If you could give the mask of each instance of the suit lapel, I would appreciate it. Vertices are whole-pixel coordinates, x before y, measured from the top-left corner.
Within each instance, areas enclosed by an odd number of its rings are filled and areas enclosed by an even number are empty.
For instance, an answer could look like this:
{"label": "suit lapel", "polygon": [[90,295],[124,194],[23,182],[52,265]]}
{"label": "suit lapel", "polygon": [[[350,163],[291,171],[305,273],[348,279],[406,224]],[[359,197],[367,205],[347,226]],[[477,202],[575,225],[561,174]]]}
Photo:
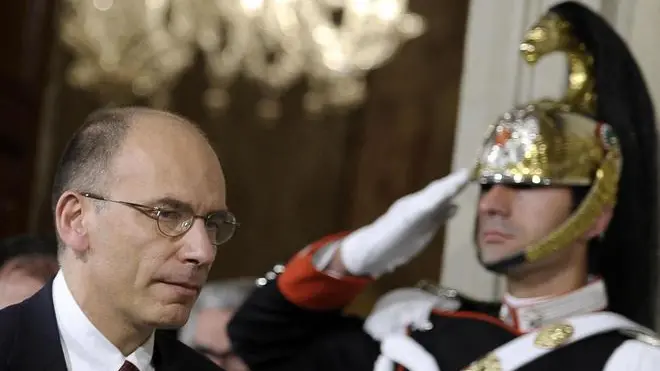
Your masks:
{"label": "suit lapel", "polygon": [[172,340],[168,336],[161,331],[157,330],[155,336],[154,354],[152,363],[156,371],[176,371],[188,369],[192,366],[190,365],[186,365],[185,360],[180,357],[173,357],[173,347]]}
{"label": "suit lapel", "polygon": [[49,281],[37,294],[20,304],[21,308],[19,331],[16,338],[15,351],[10,362],[11,369],[26,371],[66,371],[66,365],[62,349],[52,297],[52,281]]}

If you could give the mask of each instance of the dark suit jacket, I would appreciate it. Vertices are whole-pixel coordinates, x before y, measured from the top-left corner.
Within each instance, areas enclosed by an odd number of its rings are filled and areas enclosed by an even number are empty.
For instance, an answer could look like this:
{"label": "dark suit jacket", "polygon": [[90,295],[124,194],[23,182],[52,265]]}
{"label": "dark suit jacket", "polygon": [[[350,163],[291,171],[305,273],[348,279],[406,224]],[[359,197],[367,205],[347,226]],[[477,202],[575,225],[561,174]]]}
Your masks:
{"label": "dark suit jacket", "polygon": [[[0,310],[0,371],[66,371],[66,365],[61,345],[52,298],[52,282],[50,282],[34,296],[21,303]],[[222,370],[207,359],[182,343],[161,331],[156,331],[153,363],[157,371],[172,371],[187,370],[214,371]]]}

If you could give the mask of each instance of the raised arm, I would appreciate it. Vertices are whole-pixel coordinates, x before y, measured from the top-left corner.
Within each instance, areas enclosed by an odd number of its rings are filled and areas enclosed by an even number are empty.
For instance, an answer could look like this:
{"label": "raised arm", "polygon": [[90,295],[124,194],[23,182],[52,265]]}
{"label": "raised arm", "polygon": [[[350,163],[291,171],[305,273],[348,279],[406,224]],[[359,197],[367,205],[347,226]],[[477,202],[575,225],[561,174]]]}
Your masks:
{"label": "raised arm", "polygon": [[238,312],[229,325],[229,334],[236,353],[255,371],[288,370],[371,370],[379,352],[379,344],[364,332],[362,320],[342,315],[342,310],[374,279],[406,263],[423,250],[453,211],[450,201],[468,180],[468,172],[463,170],[429,184],[426,188],[397,200],[386,213],[370,224],[350,233],[331,236],[310,245],[295,255],[281,275],[271,273],[269,282],[255,291]]}

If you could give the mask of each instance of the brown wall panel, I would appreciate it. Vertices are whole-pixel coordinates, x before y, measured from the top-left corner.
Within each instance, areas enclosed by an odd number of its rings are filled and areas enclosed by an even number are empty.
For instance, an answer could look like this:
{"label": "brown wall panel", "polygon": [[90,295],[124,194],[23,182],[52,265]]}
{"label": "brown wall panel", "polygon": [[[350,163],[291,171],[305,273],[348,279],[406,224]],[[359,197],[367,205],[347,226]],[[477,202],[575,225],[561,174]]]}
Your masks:
{"label": "brown wall panel", "polygon": [[26,232],[34,167],[37,129],[39,124],[42,95],[52,36],[52,20],[55,1],[45,0],[27,0],[23,1],[4,1],[0,3],[0,34],[3,56],[0,60],[0,110],[2,117],[0,128],[0,171],[3,175],[0,185],[0,237]]}

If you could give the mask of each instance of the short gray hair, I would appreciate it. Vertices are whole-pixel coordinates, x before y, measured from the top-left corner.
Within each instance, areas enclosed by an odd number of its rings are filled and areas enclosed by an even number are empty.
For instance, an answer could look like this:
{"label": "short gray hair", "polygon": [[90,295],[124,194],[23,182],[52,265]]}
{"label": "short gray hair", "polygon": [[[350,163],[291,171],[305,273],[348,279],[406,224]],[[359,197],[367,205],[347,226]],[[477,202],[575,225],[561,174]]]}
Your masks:
{"label": "short gray hair", "polygon": [[200,312],[206,309],[234,310],[241,306],[256,286],[256,278],[239,278],[221,281],[214,281],[207,283],[201,291],[199,296],[195,304],[192,309],[188,322],[181,329],[179,335],[179,340],[192,347],[197,319]]}

